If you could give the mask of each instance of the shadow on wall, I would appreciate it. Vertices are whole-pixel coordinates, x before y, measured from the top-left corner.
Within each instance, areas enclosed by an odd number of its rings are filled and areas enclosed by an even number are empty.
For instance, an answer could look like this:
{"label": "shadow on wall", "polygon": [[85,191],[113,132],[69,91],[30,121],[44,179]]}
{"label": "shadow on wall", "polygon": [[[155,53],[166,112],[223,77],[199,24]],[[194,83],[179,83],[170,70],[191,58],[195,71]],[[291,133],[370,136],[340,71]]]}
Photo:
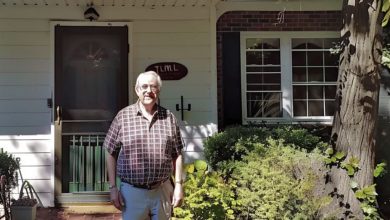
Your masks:
{"label": "shadow on wall", "polygon": [[209,125],[196,125],[186,126],[182,124],[181,125],[181,133],[185,143],[184,152],[184,163],[191,163],[195,160],[200,159],[204,159],[204,155],[203,153],[204,149],[203,142],[207,137],[211,136],[216,130],[215,128],[215,131],[211,128],[214,126],[210,126],[210,122]]}
{"label": "shadow on wall", "polygon": [[20,159],[20,163],[21,173],[18,173],[18,184],[12,192],[12,197],[17,198],[21,189],[22,182],[26,180],[31,184],[38,194],[39,198],[43,201],[44,205],[49,205],[51,200],[52,188],[48,186],[50,186],[52,173],[51,172],[53,163],[52,156],[49,145],[46,140],[41,140],[19,139],[15,136],[9,136],[9,139],[5,140],[5,139],[0,140],[0,147],[15,157]]}
{"label": "shadow on wall", "polygon": [[381,162],[386,161],[387,165],[386,169],[387,171],[386,175],[375,180],[377,187],[378,195],[378,201],[381,211],[387,215],[390,215],[390,176],[389,167],[390,149],[389,145],[390,141],[390,118],[388,117],[379,116],[377,131],[377,136],[376,141],[377,139],[376,150],[376,159],[377,163]]}
{"label": "shadow on wall", "polygon": [[50,135],[51,133],[51,127],[49,123],[48,125],[42,126],[0,126],[0,136],[2,135],[6,136],[23,135]]}

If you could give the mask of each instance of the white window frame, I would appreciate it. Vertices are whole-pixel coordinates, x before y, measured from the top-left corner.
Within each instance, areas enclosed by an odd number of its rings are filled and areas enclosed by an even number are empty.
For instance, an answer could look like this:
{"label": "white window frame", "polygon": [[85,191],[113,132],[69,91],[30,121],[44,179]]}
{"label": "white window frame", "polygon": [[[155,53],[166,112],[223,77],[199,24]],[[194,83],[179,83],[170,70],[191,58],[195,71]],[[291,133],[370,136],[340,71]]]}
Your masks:
{"label": "white window frame", "polygon": [[[332,124],[333,116],[293,117],[293,96],[292,67],[292,47],[291,43],[293,38],[340,38],[340,32],[326,31],[312,31],[308,32],[304,31],[296,32],[291,32],[288,31],[284,32],[240,32],[240,39],[241,74],[242,120],[242,124],[259,123],[307,123]],[[246,78],[246,38],[276,38],[280,39],[281,80],[282,102],[282,117],[274,118],[269,118],[265,117],[261,118],[253,118],[247,117],[247,100],[246,93],[247,95]]]}

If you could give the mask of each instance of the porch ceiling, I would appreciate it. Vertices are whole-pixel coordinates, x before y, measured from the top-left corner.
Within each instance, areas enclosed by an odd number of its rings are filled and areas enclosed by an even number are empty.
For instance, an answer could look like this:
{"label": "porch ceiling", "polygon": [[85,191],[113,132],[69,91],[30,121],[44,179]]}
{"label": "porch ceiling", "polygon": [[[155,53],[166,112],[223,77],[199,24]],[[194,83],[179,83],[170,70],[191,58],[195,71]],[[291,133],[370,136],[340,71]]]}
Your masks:
{"label": "porch ceiling", "polygon": [[208,6],[212,0],[0,0],[0,7],[5,6],[35,6],[40,7],[53,6],[57,6],[86,7],[92,3],[96,6],[101,7],[147,7],[147,8],[154,7],[201,7]]}

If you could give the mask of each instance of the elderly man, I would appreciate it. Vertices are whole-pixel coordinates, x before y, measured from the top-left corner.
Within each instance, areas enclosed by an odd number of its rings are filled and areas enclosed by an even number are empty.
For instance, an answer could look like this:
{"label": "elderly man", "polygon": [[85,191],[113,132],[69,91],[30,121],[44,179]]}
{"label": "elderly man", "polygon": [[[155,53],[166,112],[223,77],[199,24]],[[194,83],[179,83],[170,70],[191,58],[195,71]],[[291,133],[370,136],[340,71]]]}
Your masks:
{"label": "elderly man", "polygon": [[[115,207],[122,211],[123,220],[151,219],[155,220],[170,219],[173,207],[179,206],[183,198],[182,165],[182,155],[183,143],[176,119],[172,113],[157,104],[158,97],[162,84],[161,79],[157,73],[151,71],[139,74],[136,82],[135,91],[139,98],[137,102],[121,110],[114,119],[105,138],[104,145],[108,153],[107,160],[110,194],[111,200]],[[116,185],[116,175],[121,179],[120,191]],[[174,187],[169,179],[175,169]]]}

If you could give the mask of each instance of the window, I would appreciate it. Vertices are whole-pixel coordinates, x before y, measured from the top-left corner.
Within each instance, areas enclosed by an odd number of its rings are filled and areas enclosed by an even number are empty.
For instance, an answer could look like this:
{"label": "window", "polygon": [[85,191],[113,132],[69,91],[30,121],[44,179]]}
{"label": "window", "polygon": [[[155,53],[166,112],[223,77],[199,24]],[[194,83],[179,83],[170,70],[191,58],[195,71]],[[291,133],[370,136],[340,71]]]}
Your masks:
{"label": "window", "polygon": [[293,117],[308,117],[329,116],[333,116],[334,112],[334,105],[336,90],[336,83],[338,75],[338,56],[333,55],[329,52],[332,45],[337,39],[329,38],[325,39],[315,38],[304,38],[300,39],[292,39],[292,57],[293,101]]}
{"label": "window", "polygon": [[334,105],[336,90],[336,83],[338,75],[338,56],[331,54],[330,49],[337,40],[338,33],[310,32],[251,33],[241,33],[241,72],[243,122],[272,120],[281,121],[310,121],[330,123],[334,112]]}
{"label": "window", "polygon": [[279,39],[265,38],[248,38],[246,41],[246,84],[246,96],[247,104],[246,113],[249,118],[257,118],[280,117],[282,116],[281,95],[281,76],[280,43]]}

